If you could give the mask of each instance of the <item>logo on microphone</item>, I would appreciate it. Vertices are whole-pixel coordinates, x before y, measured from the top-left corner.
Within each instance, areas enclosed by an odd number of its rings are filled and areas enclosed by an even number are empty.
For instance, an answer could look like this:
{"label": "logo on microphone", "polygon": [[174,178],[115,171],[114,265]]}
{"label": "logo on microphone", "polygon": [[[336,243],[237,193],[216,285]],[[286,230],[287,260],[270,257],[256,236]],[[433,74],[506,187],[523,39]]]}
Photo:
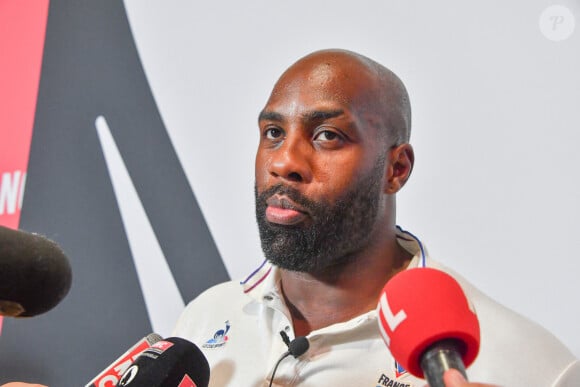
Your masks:
{"label": "logo on microphone", "polygon": [[183,378],[180,383],[177,387],[197,387],[197,386],[193,380],[186,374]]}
{"label": "logo on microphone", "polygon": [[230,323],[228,319],[225,323],[225,330],[223,329],[216,331],[213,337],[205,342],[202,346],[204,348],[218,348],[224,346],[228,340],[227,334],[230,328]]}
{"label": "logo on microphone", "polygon": [[148,351],[155,352],[159,354],[161,354],[174,345],[174,343],[167,341],[162,340],[153,344],[149,349],[148,347]]}
{"label": "logo on microphone", "polygon": [[139,370],[138,366],[136,365],[132,365],[124,374],[119,382],[119,386],[123,387],[128,385],[133,381],[137,374]]}
{"label": "logo on microphone", "polygon": [[[390,342],[391,338],[389,333],[393,333],[396,329],[403,321],[407,319],[407,314],[403,309],[399,310],[395,315],[392,311],[387,298],[386,292],[383,292],[380,299],[379,304],[379,315],[380,319],[386,323],[386,328],[381,322],[379,326],[383,338],[388,346],[390,347]],[[388,327],[389,332],[385,329]]]}

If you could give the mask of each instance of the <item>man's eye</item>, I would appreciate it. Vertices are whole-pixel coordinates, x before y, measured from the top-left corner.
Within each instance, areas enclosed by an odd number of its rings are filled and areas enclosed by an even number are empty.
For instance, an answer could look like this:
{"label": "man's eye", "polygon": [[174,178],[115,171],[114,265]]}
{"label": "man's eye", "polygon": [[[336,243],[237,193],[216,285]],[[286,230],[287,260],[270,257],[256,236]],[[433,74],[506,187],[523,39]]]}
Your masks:
{"label": "man's eye", "polygon": [[280,138],[281,137],[283,133],[282,130],[281,130],[277,128],[270,128],[266,130],[265,133],[266,138],[271,140]]}
{"label": "man's eye", "polygon": [[330,131],[327,130],[319,132],[315,137],[315,140],[320,141],[332,141],[338,139],[339,139],[339,135],[337,133]]}

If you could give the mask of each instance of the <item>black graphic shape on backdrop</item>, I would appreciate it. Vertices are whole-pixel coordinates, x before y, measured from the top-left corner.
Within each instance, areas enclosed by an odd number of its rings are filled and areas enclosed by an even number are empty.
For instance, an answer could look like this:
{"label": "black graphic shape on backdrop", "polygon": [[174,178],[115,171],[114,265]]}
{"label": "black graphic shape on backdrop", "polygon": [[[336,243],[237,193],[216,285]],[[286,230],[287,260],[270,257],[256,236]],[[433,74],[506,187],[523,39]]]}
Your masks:
{"label": "black graphic shape on backdrop", "polygon": [[73,285],[67,298],[50,313],[27,320],[5,319],[4,334],[0,337],[0,383],[16,380],[33,381],[53,386],[82,386],[139,338],[151,331],[148,318],[122,222],[95,127],[95,119],[100,115],[105,116],[141,200],[185,302],[213,284],[227,280],[227,273],[161,120],[139,59],[122,1],[52,0],[50,4],[42,71],[21,224],[21,228],[42,233],[59,243],[70,258],[73,271]]}

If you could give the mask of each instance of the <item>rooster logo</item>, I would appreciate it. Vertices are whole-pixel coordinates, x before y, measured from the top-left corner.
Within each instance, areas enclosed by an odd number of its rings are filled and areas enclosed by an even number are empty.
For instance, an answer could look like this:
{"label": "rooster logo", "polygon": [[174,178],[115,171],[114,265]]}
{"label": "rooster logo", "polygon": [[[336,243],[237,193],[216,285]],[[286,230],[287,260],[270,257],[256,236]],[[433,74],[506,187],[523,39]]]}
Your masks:
{"label": "rooster logo", "polygon": [[212,338],[206,341],[202,346],[204,348],[216,348],[224,346],[228,340],[227,334],[230,328],[230,323],[228,319],[225,323],[225,329],[221,329],[215,332]]}

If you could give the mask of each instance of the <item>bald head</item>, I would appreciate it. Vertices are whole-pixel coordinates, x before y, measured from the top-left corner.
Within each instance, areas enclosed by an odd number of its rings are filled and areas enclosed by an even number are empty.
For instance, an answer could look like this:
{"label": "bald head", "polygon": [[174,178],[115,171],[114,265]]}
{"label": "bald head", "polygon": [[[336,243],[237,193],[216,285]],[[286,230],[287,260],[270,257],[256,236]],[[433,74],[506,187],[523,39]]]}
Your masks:
{"label": "bald head", "polygon": [[285,98],[291,93],[306,88],[309,92],[316,93],[352,106],[357,112],[361,118],[367,120],[366,124],[376,129],[379,136],[390,146],[409,142],[411,125],[411,112],[408,94],[401,80],[390,70],[378,63],[362,55],[350,51],[333,49],[314,52],[300,59],[286,70],[275,85],[269,101]]}
{"label": "bald head", "polygon": [[313,53],[294,63],[278,80],[259,118],[260,139],[256,153],[255,170],[256,214],[265,256],[277,265],[289,270],[320,274],[346,266],[359,256],[367,257],[394,247],[395,236],[395,195],[403,187],[411,173],[414,159],[412,147],[409,143],[410,112],[407,94],[402,83],[392,72],[368,58],[348,51],[328,50]]}

